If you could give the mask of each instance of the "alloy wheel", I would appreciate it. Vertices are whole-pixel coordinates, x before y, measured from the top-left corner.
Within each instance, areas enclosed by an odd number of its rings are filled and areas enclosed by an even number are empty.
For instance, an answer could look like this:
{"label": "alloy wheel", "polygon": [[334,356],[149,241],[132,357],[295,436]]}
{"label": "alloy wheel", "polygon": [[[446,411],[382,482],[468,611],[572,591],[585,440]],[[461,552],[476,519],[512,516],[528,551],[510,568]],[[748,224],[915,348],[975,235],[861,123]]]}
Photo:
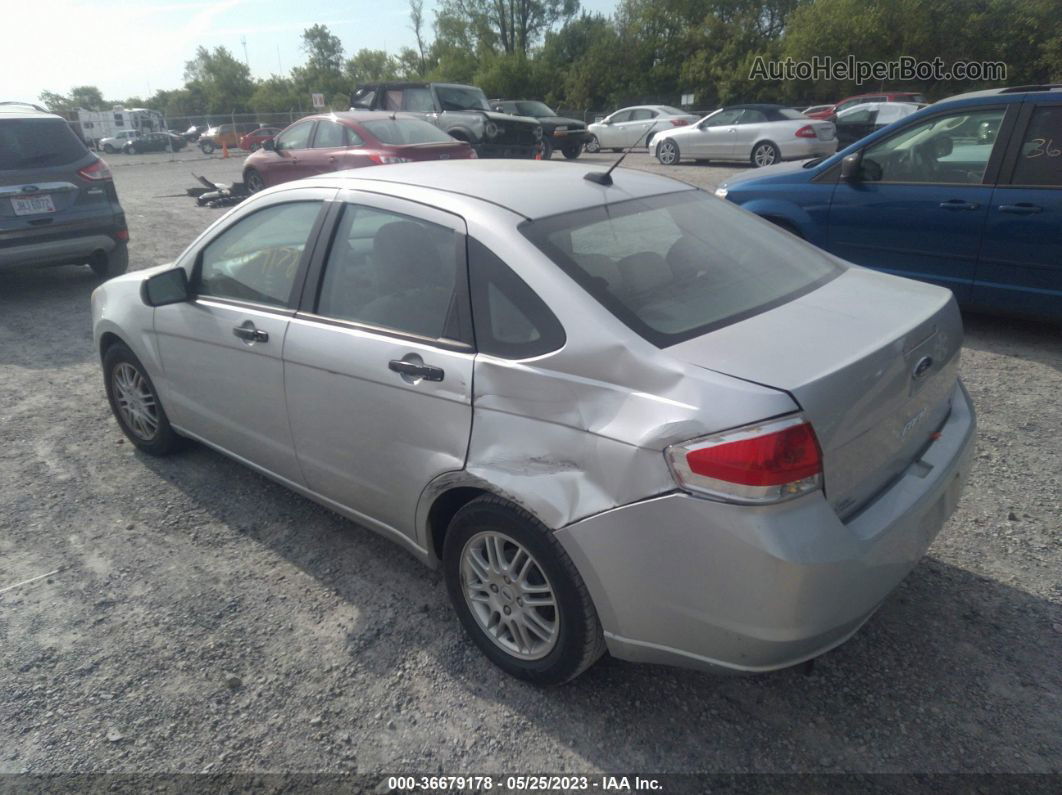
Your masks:
{"label": "alloy wheel", "polygon": [[771,144],[760,144],[755,151],[753,157],[756,166],[761,167],[768,166],[774,164],[776,158],[775,149]]}
{"label": "alloy wheel", "polygon": [[112,372],[112,382],[114,398],[120,415],[127,428],[138,438],[144,441],[150,441],[158,434],[159,424],[158,404],[155,396],[145,377],[138,369],[128,362],[119,362]]}
{"label": "alloy wheel", "polygon": [[670,141],[665,141],[658,146],[658,158],[663,165],[672,165],[676,162],[678,154],[675,144]]}
{"label": "alloy wheel", "polygon": [[497,646],[514,657],[524,660],[536,660],[547,656],[558,643],[560,625],[555,593],[543,569],[526,548],[505,534],[485,530],[472,536],[462,550],[460,563],[462,591],[469,610],[482,631]]}

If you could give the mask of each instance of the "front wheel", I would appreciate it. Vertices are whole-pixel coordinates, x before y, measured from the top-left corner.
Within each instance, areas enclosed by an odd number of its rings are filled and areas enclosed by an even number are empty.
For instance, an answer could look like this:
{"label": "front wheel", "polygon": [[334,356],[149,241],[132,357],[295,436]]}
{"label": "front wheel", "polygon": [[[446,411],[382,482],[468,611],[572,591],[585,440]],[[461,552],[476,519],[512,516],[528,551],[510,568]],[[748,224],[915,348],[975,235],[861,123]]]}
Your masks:
{"label": "front wheel", "polygon": [[588,153],[596,153],[600,151],[600,145],[596,136],[591,136],[584,145],[584,150]]}
{"label": "front wheel", "polygon": [[670,139],[666,139],[657,146],[656,157],[661,164],[668,166],[676,165],[679,161],[681,156],[677,143]]}
{"label": "front wheel", "polygon": [[172,428],[152,382],[141,363],[129,348],[122,343],[116,342],[107,349],[103,357],[103,365],[106,393],[113,413],[122,431],[137,448],[151,455],[160,456],[168,454],[180,446],[181,439]]}
{"label": "front wheel", "polygon": [[528,513],[492,495],[473,500],[459,510],[450,523],[444,544],[443,568],[449,595],[460,621],[478,647],[494,664],[513,676],[541,685],[558,685],[577,676],[597,660],[606,650],[601,625],[587,589],[571,560],[551,531]]}
{"label": "front wheel", "polygon": [[543,137],[541,141],[542,150],[541,151],[541,160],[547,160],[551,159],[553,152],[553,145],[549,138]]}
{"label": "front wheel", "polygon": [[566,144],[562,149],[563,156],[569,160],[573,160],[579,157],[582,148],[577,144]]}
{"label": "front wheel", "polygon": [[260,173],[254,169],[248,169],[244,176],[244,183],[249,193],[257,193],[265,188],[264,181]]}
{"label": "front wheel", "polygon": [[759,143],[754,147],[750,157],[751,164],[757,168],[772,165],[780,161],[781,158],[779,149],[776,145],[768,141]]}
{"label": "front wheel", "polygon": [[261,148],[261,144],[256,142],[257,143],[252,143],[249,148],[249,151],[253,153],[257,151]]}
{"label": "front wheel", "polygon": [[200,142],[199,146],[201,150],[204,154],[209,155],[213,153],[215,149],[215,147],[213,143],[209,141],[204,142]]}
{"label": "front wheel", "polygon": [[115,148],[110,144],[104,144],[102,148],[104,152],[108,154],[112,154],[116,153]]}

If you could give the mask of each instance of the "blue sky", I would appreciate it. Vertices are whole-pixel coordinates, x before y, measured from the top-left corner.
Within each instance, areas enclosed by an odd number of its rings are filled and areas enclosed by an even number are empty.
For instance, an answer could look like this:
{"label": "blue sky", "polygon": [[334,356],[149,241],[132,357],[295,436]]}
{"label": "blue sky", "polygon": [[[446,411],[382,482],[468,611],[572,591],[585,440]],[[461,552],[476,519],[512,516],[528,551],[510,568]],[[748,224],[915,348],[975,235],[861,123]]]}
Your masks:
{"label": "blue sky", "polygon": [[[240,58],[245,57],[241,37],[245,37],[248,62],[256,78],[287,71],[304,60],[299,37],[304,29],[316,23],[326,24],[343,42],[347,56],[361,48],[386,49],[392,52],[414,44],[406,0],[290,0],[41,0],[22,2],[5,1],[4,61],[8,68],[0,70],[0,99],[34,101],[44,89],[66,94],[73,85],[97,85],[108,99],[123,100],[130,96],[145,96],[160,88],[175,88],[181,86],[184,63],[191,58],[197,45],[226,46]],[[584,10],[612,14],[618,0],[581,0]],[[425,0],[425,16],[433,21],[435,1]]]}

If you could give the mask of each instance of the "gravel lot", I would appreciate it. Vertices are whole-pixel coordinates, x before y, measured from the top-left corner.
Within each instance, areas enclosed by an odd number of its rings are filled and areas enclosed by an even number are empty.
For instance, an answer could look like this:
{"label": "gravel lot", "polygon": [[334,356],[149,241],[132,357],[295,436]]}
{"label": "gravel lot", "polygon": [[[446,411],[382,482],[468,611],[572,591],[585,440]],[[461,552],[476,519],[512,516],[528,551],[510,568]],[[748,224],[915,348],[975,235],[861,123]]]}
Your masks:
{"label": "gravel lot", "polygon": [[[964,501],[926,557],[861,633],[820,660],[811,676],[792,670],[750,678],[721,678],[689,671],[631,665],[606,659],[568,687],[542,691],[503,676],[466,640],[449,606],[442,580],[393,545],[202,447],[161,461],[135,454],[109,414],[89,330],[90,271],[74,268],[0,273],[0,589],[58,569],[52,576],[0,593],[0,772],[357,771],[364,773],[592,772],[1062,772],[1062,329],[969,315],[962,372],[980,414],[978,460]],[[192,153],[109,157],[129,220],[133,269],[169,261],[221,211],[201,209],[183,195],[193,171],[220,180],[238,178],[241,161]],[[711,187],[738,169],[690,166],[666,170],[635,153],[626,162]]]}

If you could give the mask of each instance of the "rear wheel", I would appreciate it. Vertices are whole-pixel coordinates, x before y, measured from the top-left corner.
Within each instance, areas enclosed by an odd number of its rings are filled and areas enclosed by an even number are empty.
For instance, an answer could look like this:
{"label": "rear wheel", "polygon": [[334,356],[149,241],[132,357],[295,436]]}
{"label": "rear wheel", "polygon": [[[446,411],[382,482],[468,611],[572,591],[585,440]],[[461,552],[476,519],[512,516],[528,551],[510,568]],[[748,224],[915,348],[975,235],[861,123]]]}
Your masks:
{"label": "rear wheel", "polygon": [[208,155],[213,153],[215,149],[213,142],[207,141],[201,141],[199,145],[200,148],[203,153]]}
{"label": "rear wheel", "polygon": [[96,251],[88,263],[93,272],[102,279],[108,279],[124,273],[128,270],[128,245],[124,242],[120,242],[110,252]]}
{"label": "rear wheel", "polygon": [[757,143],[753,149],[750,158],[751,164],[756,167],[763,167],[775,164],[781,160],[780,151],[776,145],[769,141]]}
{"label": "rear wheel", "polygon": [[139,360],[125,344],[117,342],[109,347],[103,357],[103,367],[107,397],[115,417],[122,431],[137,448],[149,454],[159,456],[168,454],[179,447],[182,440],[173,430],[163,409],[154,386]]}
{"label": "rear wheel", "polygon": [[558,685],[575,677],[598,659],[605,649],[601,625],[585,585],[572,562],[551,531],[526,512],[494,496],[476,498],[459,510],[450,523],[444,544],[443,567],[450,599],[464,627],[481,651],[495,664],[513,676],[543,685]]}
{"label": "rear wheel", "polygon": [[661,164],[669,166],[676,165],[679,161],[681,156],[679,148],[676,142],[671,139],[666,139],[657,145],[656,152],[656,157]]}
{"label": "rear wheel", "polygon": [[596,136],[592,136],[584,143],[584,148],[587,153],[596,153],[600,151],[600,145]]}

